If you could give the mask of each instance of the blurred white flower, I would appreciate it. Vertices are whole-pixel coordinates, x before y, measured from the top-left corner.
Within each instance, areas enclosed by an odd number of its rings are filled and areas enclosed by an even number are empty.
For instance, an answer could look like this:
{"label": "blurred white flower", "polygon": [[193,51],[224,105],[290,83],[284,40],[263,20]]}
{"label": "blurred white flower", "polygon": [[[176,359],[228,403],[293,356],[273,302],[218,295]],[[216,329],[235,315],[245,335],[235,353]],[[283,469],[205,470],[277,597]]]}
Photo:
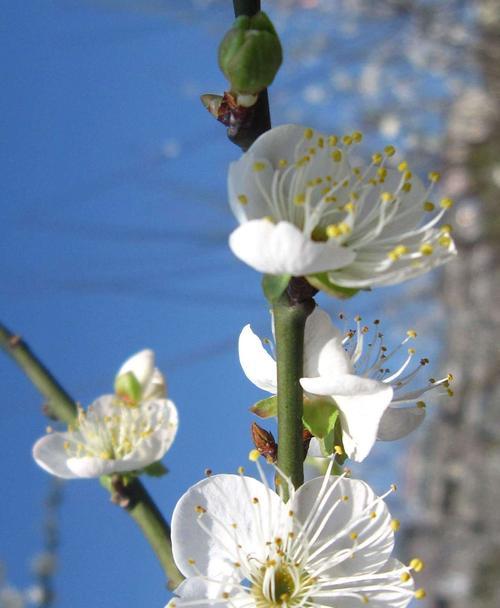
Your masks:
{"label": "blurred white flower", "polygon": [[368,168],[352,167],[349,161],[349,148],[362,139],[359,132],[340,138],[323,135],[297,125],[285,125],[271,130],[262,135],[241,158],[230,165],[228,182],[230,207],[241,224],[230,236],[229,245],[236,256],[260,272],[301,276],[327,272],[329,281],[334,285],[353,288],[395,284],[423,273],[449,260],[456,253],[448,225],[439,230],[436,226],[453,201],[444,198],[438,206],[428,199],[438,174],[431,174],[428,189],[409,170],[406,162],[400,162],[398,169],[386,168],[387,161],[396,152],[392,146],[387,146],[383,153],[375,153]]}
{"label": "blurred white flower", "polygon": [[[390,352],[385,346],[377,323],[374,335],[366,346],[368,328],[362,327],[359,319],[356,330],[343,335],[332,323],[328,314],[317,307],[307,319],[305,327],[303,377],[300,381],[309,399],[313,402],[318,396],[327,397],[337,406],[340,413],[343,449],[352,460],[361,461],[368,455],[376,439],[383,440],[395,440],[406,436],[422,423],[425,413],[425,402],[419,401],[410,407],[405,404],[417,401],[425,392],[443,385],[448,388],[450,377],[434,380],[424,387],[409,391],[404,388],[427,363],[428,359],[421,359],[418,365],[408,372],[411,363],[415,356],[415,350],[411,347],[404,362],[394,373],[387,368],[387,363],[416,334],[412,329],[397,348]],[[276,362],[248,324],[241,332],[239,342],[239,357],[244,373],[258,387],[273,394],[277,394],[277,375]]]}
{"label": "blurred white flower", "polygon": [[329,468],[326,476],[310,480],[296,491],[290,483],[290,499],[286,503],[268,485],[263,472],[260,468],[262,482],[242,475],[218,475],[209,477],[190,488],[177,503],[172,518],[172,540],[174,559],[186,579],[175,591],[178,596],[169,603],[170,608],[196,606],[244,606],[250,608],[275,608],[279,606],[290,608],[317,606],[345,608],[366,604],[375,608],[405,608],[413,598],[423,596],[422,590],[415,592],[410,568],[390,556],[394,546],[394,525],[382,496],[378,498],[364,481],[331,476]]}

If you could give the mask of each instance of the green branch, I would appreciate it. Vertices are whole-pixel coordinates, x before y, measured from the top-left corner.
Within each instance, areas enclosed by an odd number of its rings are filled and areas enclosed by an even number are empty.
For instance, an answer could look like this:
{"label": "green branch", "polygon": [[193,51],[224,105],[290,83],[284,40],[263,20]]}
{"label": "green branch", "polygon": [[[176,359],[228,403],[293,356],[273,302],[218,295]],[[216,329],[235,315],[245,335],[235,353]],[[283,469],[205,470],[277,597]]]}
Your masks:
{"label": "green branch", "polygon": [[[127,499],[126,510],[141,529],[156,555],[168,579],[170,588],[175,588],[183,579],[173,560],[169,526],[146,489],[137,478],[124,489]],[[35,386],[48,400],[50,414],[69,424],[75,421],[77,408],[75,402],[19,336],[12,333],[4,326],[0,324],[0,346],[18,365]],[[111,493],[115,490],[110,483],[107,487]]]}

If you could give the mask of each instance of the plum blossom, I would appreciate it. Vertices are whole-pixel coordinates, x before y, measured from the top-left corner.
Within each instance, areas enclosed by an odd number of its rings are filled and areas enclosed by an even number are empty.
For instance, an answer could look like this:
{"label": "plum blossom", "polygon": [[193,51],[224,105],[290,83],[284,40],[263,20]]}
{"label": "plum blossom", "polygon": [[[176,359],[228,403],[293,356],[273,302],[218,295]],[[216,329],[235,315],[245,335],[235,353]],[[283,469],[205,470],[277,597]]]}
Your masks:
{"label": "plum blossom", "polygon": [[378,497],[365,482],[331,475],[331,465],[325,476],[308,481],[296,491],[289,481],[290,500],[286,502],[268,486],[263,470],[259,467],[261,481],[243,475],[215,475],[201,481],[190,488],[178,501],[172,517],[172,549],[177,566],[186,578],[175,591],[177,597],[169,602],[168,608],[187,608],[191,606],[235,606],[249,608],[290,608],[322,606],[350,608],[366,603],[375,608],[405,608],[414,597],[423,597],[423,590],[414,591],[411,569],[391,556],[397,522],[391,518],[383,497]]}
{"label": "plum blossom", "polygon": [[[408,341],[417,336],[412,329],[397,348],[389,352],[383,341],[383,334],[379,331],[377,322],[375,333],[370,342],[366,345],[368,327],[361,327],[361,320],[357,318],[357,330],[347,332],[346,336],[334,325],[326,312],[317,307],[307,319],[305,327],[303,377],[300,382],[310,400],[326,397],[336,405],[340,414],[343,448],[348,456],[355,461],[361,461],[367,456],[376,440],[395,440],[407,435],[421,424],[425,415],[425,403],[419,399],[425,392],[443,385],[447,388],[451,377],[431,381],[423,387],[413,390],[405,388],[428,362],[425,358],[412,370],[407,372],[417,352],[410,347],[405,361],[394,373],[387,368],[387,364]],[[239,357],[244,372],[250,381],[263,390],[273,394],[277,394],[277,376],[276,361],[248,324],[241,332],[239,340]]]}
{"label": "plum blossom", "polygon": [[419,178],[411,173],[406,162],[401,162],[397,169],[386,166],[395,152],[394,146],[387,146],[382,153],[375,153],[368,168],[352,166],[349,149],[361,140],[362,135],[358,132],[342,137],[328,136],[297,125],[282,125],[262,134],[241,158],[230,166],[228,180],[229,202],[240,225],[230,236],[229,245],[236,256],[259,272],[278,275],[306,276],[317,287],[315,275],[325,272],[331,285],[356,289],[395,284],[424,273],[450,260],[456,253],[448,225],[436,226],[453,202],[446,197],[437,205],[428,199],[439,176],[435,172],[429,175],[430,185],[426,188]]}

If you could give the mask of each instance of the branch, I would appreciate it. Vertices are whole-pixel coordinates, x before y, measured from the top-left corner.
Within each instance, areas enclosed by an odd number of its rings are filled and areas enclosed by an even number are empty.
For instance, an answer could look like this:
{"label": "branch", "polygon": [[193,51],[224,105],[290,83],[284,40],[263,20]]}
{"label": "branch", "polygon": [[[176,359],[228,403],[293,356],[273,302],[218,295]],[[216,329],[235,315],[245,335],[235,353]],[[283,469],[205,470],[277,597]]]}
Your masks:
{"label": "branch", "polygon": [[[49,401],[50,413],[62,421],[71,424],[76,418],[76,403],[20,337],[12,333],[4,326],[0,324],[0,346],[19,366],[35,386]],[[146,489],[137,478],[127,488],[127,495],[130,501],[125,509],[140,527],[156,555],[168,579],[170,588],[175,588],[183,579],[173,560],[169,526]],[[113,491],[112,487],[108,486],[109,491]]]}

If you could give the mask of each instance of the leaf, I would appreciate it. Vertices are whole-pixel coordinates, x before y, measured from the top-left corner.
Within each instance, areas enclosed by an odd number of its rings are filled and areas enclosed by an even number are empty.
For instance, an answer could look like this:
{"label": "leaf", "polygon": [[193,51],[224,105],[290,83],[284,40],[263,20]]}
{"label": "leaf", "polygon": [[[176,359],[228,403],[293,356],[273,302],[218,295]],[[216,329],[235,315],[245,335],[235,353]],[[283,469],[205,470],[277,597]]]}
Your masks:
{"label": "leaf", "polygon": [[347,299],[352,297],[358,293],[359,289],[342,287],[334,284],[329,280],[328,273],[325,272],[307,276],[307,281],[314,287],[328,294],[336,297],[340,299]]}
{"label": "leaf", "polygon": [[325,399],[317,399],[311,400],[307,399],[304,403],[303,418],[304,425],[312,434],[320,439],[324,438],[334,427],[339,414],[337,407],[331,400]]}
{"label": "leaf", "polygon": [[292,276],[287,274],[281,275],[276,275],[264,274],[262,281],[262,288],[265,296],[271,303],[277,300],[283,294],[287,287],[291,277]]}
{"label": "leaf", "polygon": [[157,461],[149,465],[143,469],[144,473],[152,477],[161,477],[168,473],[168,469],[163,465],[161,461]]}
{"label": "leaf", "polygon": [[277,396],[275,395],[257,402],[250,409],[253,413],[262,418],[266,418],[270,417],[277,416]]}

